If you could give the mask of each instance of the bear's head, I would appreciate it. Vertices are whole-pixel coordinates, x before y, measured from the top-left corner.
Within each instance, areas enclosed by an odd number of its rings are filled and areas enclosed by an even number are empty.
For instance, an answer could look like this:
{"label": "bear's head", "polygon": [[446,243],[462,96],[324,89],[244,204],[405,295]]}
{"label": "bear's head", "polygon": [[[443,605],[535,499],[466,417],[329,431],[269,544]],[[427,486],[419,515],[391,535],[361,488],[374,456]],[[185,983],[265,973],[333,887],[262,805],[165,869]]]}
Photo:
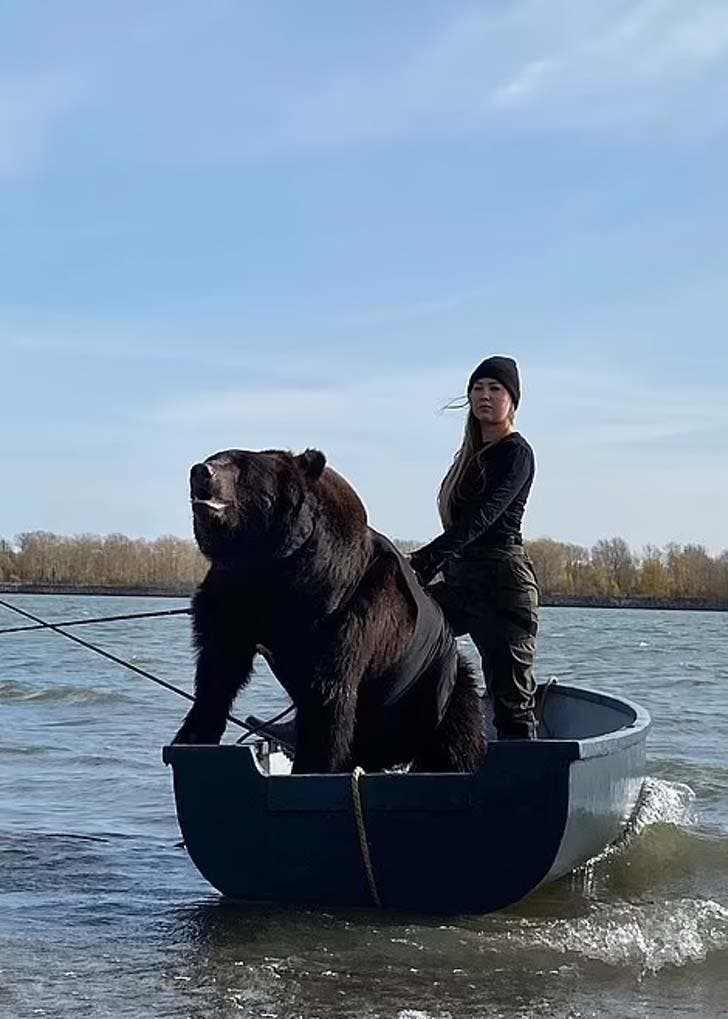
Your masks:
{"label": "bear's head", "polygon": [[320,508],[319,482],[326,466],[325,454],[310,448],[298,456],[280,449],[257,452],[233,449],[216,453],[190,468],[190,488],[195,537],[202,553],[211,561],[223,563],[268,561],[289,556],[304,545],[313,533]]}

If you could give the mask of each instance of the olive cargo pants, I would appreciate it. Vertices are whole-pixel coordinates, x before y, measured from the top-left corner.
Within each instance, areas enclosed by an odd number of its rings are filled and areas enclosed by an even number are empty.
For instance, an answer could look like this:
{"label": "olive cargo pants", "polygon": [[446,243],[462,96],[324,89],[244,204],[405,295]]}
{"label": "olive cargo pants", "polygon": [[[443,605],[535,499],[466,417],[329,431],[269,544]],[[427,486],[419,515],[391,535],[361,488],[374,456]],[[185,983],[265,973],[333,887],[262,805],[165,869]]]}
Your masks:
{"label": "olive cargo pants", "polygon": [[486,686],[494,707],[494,723],[500,739],[536,738],[536,724],[534,711],[536,685],[532,670],[538,624],[538,586],[532,565],[522,546],[513,545],[489,549],[479,553],[478,558],[456,559],[445,567],[444,580],[428,586],[427,591],[440,605],[446,618],[457,636],[469,633],[480,654]]}

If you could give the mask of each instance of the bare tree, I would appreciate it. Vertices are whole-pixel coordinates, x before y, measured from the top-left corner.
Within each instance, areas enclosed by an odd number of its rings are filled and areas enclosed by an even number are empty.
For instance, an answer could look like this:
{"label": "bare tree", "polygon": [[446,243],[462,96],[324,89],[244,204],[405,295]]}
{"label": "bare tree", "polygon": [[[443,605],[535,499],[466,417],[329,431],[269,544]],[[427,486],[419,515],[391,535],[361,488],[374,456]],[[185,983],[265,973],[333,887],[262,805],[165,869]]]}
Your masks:
{"label": "bare tree", "polygon": [[[638,559],[621,537],[600,540],[591,550],[545,537],[526,543],[544,596],[563,595],[579,598],[596,598],[633,596],[648,599],[681,598],[728,603],[728,551],[713,559],[703,546],[671,544],[662,549],[647,545]],[[194,542],[168,534],[152,540],[130,538],[122,534],[64,536],[42,531],[18,534],[14,545],[0,538],[0,581],[72,586],[89,586],[113,589],[153,587],[172,590],[191,590],[202,578],[207,567]],[[416,541],[396,540],[403,552],[418,546]]]}
{"label": "bare tree", "polygon": [[12,546],[5,539],[0,539],[0,581],[7,582],[11,582],[17,579],[16,556]]}
{"label": "bare tree", "polygon": [[527,542],[527,551],[533,563],[535,572],[542,590],[555,594],[570,594],[569,586],[567,546],[551,538],[541,538]]}
{"label": "bare tree", "polygon": [[593,546],[591,556],[592,565],[601,573],[617,596],[625,596],[630,594],[634,588],[636,576],[636,565],[631,551],[625,540],[620,537],[600,540]]}

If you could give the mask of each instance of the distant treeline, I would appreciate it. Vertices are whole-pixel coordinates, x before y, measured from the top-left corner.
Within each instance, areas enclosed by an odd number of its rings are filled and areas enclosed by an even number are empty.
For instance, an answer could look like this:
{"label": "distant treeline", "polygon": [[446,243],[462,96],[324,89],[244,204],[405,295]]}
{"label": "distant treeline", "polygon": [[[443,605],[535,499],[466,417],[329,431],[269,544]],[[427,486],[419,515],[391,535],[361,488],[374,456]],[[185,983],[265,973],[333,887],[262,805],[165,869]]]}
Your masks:
{"label": "distant treeline", "polygon": [[151,540],[133,539],[121,534],[64,536],[42,531],[19,534],[13,543],[0,539],[0,583],[9,583],[87,587],[192,589],[205,575],[206,563],[193,541],[173,536],[164,536]]}
{"label": "distant treeline", "polygon": [[[547,598],[666,600],[728,603],[728,550],[713,558],[699,544],[670,544],[663,548],[648,546],[637,555],[621,537],[600,541],[590,548],[545,538],[527,542],[528,551],[534,563],[543,595]],[[64,536],[38,531],[19,534],[13,543],[0,539],[0,584],[138,589],[192,590],[205,574],[206,564],[193,541],[167,535],[153,540],[133,539],[120,534]],[[414,541],[397,541],[404,551],[418,546]]]}
{"label": "distant treeline", "polygon": [[710,556],[702,545],[669,543],[666,547],[647,546],[638,554],[632,551],[624,539],[618,537],[599,541],[590,548],[543,538],[528,542],[528,551],[534,564],[542,591],[545,595],[590,599],[632,599],[722,602],[728,603],[728,549],[716,557]]}

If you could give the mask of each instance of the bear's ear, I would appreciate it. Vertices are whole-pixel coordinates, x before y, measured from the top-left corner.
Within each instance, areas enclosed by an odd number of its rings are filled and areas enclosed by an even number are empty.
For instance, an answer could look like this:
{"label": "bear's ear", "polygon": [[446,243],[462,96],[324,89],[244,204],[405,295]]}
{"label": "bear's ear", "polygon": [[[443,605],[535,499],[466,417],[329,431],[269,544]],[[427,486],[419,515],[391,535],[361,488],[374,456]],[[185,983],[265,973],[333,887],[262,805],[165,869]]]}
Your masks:
{"label": "bear's ear", "polygon": [[317,480],[321,475],[326,465],[326,460],[325,456],[321,451],[314,449],[307,449],[302,453],[294,458],[297,464],[300,466],[307,478],[311,480]]}

